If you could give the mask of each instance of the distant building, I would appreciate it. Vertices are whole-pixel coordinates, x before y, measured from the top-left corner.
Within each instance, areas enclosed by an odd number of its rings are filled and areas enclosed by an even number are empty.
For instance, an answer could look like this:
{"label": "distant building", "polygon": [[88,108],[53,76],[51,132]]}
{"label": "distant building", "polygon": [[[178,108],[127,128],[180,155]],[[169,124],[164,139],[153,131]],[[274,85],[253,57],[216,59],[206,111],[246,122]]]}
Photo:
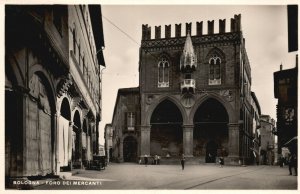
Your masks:
{"label": "distant building", "polygon": [[161,32],[161,26],[155,26],[155,36],[151,38],[151,28],[147,25],[142,25],[142,38],[139,56],[139,68],[140,80],[138,88],[119,89],[112,122],[113,132],[113,156],[119,161],[137,161],[139,156],[149,156],[160,155],[162,163],[176,161],[183,152],[189,162],[215,163],[218,157],[223,156],[226,164],[253,163],[254,158],[252,149],[253,145],[253,112],[251,102],[251,85],[252,81],[250,65],[245,46],[245,41],[241,28],[241,15],[236,15],[231,20],[230,32],[225,31],[225,20],[219,20],[219,32],[214,32],[214,21],[208,21],[208,33],[203,35],[203,22],[196,22],[196,35],[191,35],[192,23],[186,23],[185,36],[181,34],[181,24],[175,24],[175,37],[171,37],[171,25],[166,25],[163,38]]}
{"label": "distant building", "polygon": [[253,138],[253,153],[254,159],[253,161],[257,164],[259,164],[260,159],[261,139],[261,132],[260,127],[261,129],[260,121],[261,111],[259,103],[256,96],[254,92],[251,92],[251,96],[252,98],[251,102],[253,110],[253,132],[252,130]]}
{"label": "distant building", "polygon": [[260,150],[260,164],[262,164],[273,165],[275,161],[275,154],[277,150],[275,150],[275,133],[274,135],[275,120],[273,119],[268,115],[261,115],[260,118],[260,122],[261,126],[260,131],[261,140],[260,141],[261,145]]}
{"label": "distant building", "polygon": [[5,12],[5,177],[20,177],[53,174],[58,174],[62,171],[68,171],[74,168],[80,168],[87,165],[92,159],[93,154],[97,154],[99,150],[98,140],[99,136],[98,126],[101,119],[101,110],[100,65],[105,65],[102,50],[104,45],[100,5],[5,5]]}
{"label": "distant building", "polygon": [[108,163],[111,160],[113,151],[113,144],[112,140],[113,136],[113,132],[112,125],[110,124],[106,124],[105,127],[104,131],[105,143],[105,151]]}
{"label": "distant building", "polygon": [[291,69],[282,70],[282,64],[280,67],[280,71],[274,72],[274,96],[278,99],[277,108],[277,124],[278,146],[278,153],[281,154],[281,149],[284,147],[289,147],[290,152],[297,153],[297,145],[298,147],[297,138],[298,124],[297,120],[298,116],[298,55],[296,58],[296,67]]}

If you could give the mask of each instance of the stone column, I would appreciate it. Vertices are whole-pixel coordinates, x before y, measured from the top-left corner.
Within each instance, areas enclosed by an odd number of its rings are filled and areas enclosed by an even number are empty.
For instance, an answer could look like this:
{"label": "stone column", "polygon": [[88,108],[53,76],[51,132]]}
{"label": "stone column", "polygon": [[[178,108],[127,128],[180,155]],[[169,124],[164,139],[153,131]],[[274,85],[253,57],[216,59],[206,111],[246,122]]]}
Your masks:
{"label": "stone column", "polygon": [[68,156],[69,154],[68,162],[69,170],[71,171],[73,167],[72,154],[73,154],[72,150],[73,134],[73,128],[74,124],[71,120],[69,123],[68,138]]}
{"label": "stone column", "polygon": [[83,167],[82,160],[82,135],[83,131],[82,128],[83,128],[82,125],[80,129],[78,129],[79,131],[79,160],[81,168]]}
{"label": "stone column", "polygon": [[183,153],[184,153],[186,157],[193,157],[193,133],[194,125],[184,125],[182,126],[183,130]]}
{"label": "stone column", "polygon": [[61,150],[59,143],[59,128],[60,122],[59,124],[60,111],[57,111],[55,115],[54,114],[56,124],[55,127],[55,142],[54,147],[55,153],[55,157],[52,158],[56,158],[52,161],[54,162],[55,174],[59,174],[60,170],[60,166],[59,153],[60,148]]}
{"label": "stone column", "polygon": [[141,148],[141,155],[150,155],[150,135],[151,127],[150,125],[148,126],[141,126],[141,140],[140,144]]}
{"label": "stone column", "polygon": [[239,124],[237,123],[230,123],[228,124],[229,136],[228,149],[229,153],[228,158],[230,161],[228,161],[229,163],[234,164],[238,164],[239,160]]}
{"label": "stone column", "polygon": [[123,154],[124,156],[123,149],[123,142],[124,144],[123,140],[123,136],[121,137],[120,138],[119,151],[120,155],[118,159],[120,163],[121,162],[124,162],[124,159]]}

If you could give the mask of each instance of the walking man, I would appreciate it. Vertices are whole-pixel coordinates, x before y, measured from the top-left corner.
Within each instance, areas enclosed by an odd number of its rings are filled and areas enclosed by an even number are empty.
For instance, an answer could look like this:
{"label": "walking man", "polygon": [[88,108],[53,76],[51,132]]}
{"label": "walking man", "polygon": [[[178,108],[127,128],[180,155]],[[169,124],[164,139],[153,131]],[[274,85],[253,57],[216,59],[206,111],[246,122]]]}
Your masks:
{"label": "walking man", "polygon": [[144,157],[144,161],[146,168],[148,163],[148,158],[146,154]]}
{"label": "walking man", "polygon": [[184,154],[182,154],[181,161],[182,170],[184,170],[185,158]]}

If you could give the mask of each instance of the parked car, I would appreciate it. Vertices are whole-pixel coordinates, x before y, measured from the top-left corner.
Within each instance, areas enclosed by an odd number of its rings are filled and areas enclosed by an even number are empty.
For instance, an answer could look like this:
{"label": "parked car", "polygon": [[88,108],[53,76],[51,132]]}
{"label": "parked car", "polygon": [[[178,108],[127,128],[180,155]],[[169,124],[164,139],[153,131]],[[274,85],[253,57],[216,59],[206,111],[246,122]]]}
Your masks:
{"label": "parked car", "polygon": [[106,158],[105,156],[95,155],[93,156],[93,160],[91,161],[89,169],[92,170],[104,170],[107,165]]}

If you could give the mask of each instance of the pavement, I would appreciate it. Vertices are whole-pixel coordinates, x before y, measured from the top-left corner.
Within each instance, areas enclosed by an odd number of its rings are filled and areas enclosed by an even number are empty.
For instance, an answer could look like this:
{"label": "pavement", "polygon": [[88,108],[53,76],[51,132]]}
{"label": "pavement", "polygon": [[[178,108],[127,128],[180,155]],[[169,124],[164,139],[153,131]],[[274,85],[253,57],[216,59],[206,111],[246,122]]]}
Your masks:
{"label": "pavement", "polygon": [[66,177],[64,180],[59,180],[53,181],[34,187],[34,189],[43,190],[138,190],[208,190],[292,190],[297,191],[298,187],[298,177],[289,175],[288,169],[286,166],[282,168],[278,166],[234,166],[225,166],[221,168],[217,165],[213,164],[191,165],[186,165],[183,171],[180,165],[142,165],[126,163],[120,164],[109,164],[106,169],[101,171],[87,170],[82,170],[71,173],[74,175]]}

